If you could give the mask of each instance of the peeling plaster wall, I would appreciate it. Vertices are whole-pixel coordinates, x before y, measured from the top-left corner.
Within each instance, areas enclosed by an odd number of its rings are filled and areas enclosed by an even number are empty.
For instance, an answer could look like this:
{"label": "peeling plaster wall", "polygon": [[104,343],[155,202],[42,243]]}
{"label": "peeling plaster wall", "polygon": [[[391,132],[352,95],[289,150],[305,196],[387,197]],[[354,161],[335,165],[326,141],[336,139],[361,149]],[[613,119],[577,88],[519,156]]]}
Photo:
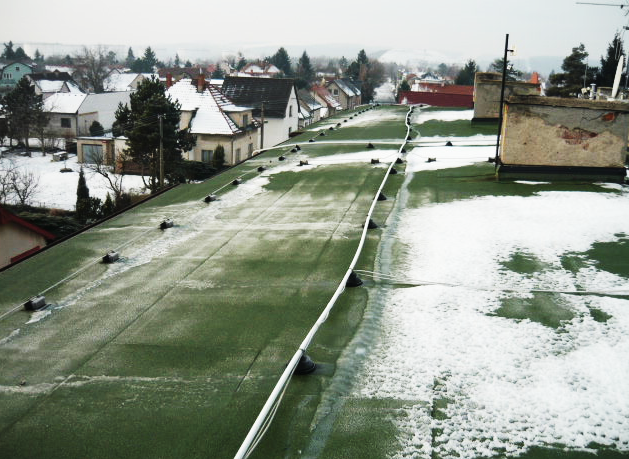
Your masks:
{"label": "peeling plaster wall", "polygon": [[513,97],[506,104],[505,121],[503,127],[503,142],[501,156],[502,162],[507,165],[592,167],[623,168],[626,152],[629,129],[629,106],[621,103],[571,99],[561,99],[541,97]]}

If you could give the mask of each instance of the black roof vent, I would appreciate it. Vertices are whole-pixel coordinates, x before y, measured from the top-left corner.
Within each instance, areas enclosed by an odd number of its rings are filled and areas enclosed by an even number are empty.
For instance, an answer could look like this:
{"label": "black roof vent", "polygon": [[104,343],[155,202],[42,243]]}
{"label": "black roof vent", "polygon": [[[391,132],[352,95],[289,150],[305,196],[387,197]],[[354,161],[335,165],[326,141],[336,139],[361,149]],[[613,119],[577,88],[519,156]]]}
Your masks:
{"label": "black roof vent", "polygon": [[35,311],[43,309],[47,307],[46,300],[44,296],[40,295],[33,297],[27,301],[24,305],[25,310],[31,311]]}
{"label": "black roof vent", "polygon": [[372,143],[368,143],[367,147],[365,147],[369,149],[373,149],[375,148],[373,144]]}
{"label": "black roof vent", "polygon": [[112,263],[118,260],[119,259],[119,255],[117,252],[113,251],[109,251],[109,252],[105,254],[102,258],[103,263]]}
{"label": "black roof vent", "polygon": [[204,200],[206,203],[213,202],[217,200],[217,196],[213,194],[209,194],[211,195],[206,196]]}
{"label": "black roof vent", "polygon": [[160,223],[160,229],[165,230],[163,229],[172,228],[174,225],[174,223],[172,219],[166,219]]}
{"label": "black roof vent", "polygon": [[371,160],[371,164],[378,164],[380,163],[379,159],[373,158]]}

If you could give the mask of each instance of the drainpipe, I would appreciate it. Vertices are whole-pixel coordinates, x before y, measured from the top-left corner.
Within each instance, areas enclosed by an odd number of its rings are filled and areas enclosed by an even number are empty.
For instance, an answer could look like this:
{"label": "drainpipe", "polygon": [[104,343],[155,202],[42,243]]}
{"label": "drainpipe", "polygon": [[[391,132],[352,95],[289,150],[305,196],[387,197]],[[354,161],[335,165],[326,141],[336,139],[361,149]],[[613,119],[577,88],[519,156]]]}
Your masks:
{"label": "drainpipe", "polygon": [[496,168],[500,163],[499,152],[500,144],[500,140],[503,121],[503,114],[504,96],[506,79],[507,63],[508,44],[509,40],[509,34],[506,34],[505,47],[504,51],[503,64],[503,69],[501,87],[501,93],[499,111],[499,123],[497,136],[496,153],[495,162]]}

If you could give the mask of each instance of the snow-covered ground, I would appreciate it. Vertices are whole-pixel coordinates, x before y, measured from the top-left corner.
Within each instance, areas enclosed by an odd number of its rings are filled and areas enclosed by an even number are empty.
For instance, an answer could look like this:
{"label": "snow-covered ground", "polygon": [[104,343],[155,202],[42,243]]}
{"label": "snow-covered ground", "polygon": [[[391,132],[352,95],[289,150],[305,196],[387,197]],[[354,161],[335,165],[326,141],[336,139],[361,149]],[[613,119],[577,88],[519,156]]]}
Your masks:
{"label": "snow-covered ground", "polygon": [[[589,290],[621,295],[629,293],[629,280],[602,270],[590,261],[575,273],[562,266],[562,256],[588,251],[595,242],[614,242],[629,232],[629,192],[617,185],[618,193],[567,192],[549,191],[530,196],[490,196],[425,206],[415,209],[401,208],[393,235],[403,246],[402,255],[384,274],[417,286],[390,290],[381,317],[381,332],[355,379],[353,396],[406,401],[394,419],[402,448],[390,457],[403,458],[458,457],[463,458],[490,457],[504,451],[507,456],[519,455],[533,446],[560,444],[572,449],[586,449],[592,442],[629,452],[629,358],[629,300],[604,295],[584,296],[556,293],[553,301],[573,314],[558,330],[530,320],[515,320],[495,315],[505,298],[531,299],[536,289],[558,292]],[[408,156],[407,173],[428,169],[466,165],[476,157],[493,156],[494,147],[430,147],[413,150]],[[514,255],[523,253],[539,261],[545,267],[532,275],[513,272],[503,265]],[[434,417],[435,400],[448,400],[442,420]],[[595,320],[589,310],[596,309],[612,317],[604,323]],[[425,156],[437,156],[437,163],[425,163]],[[436,119],[447,119],[450,113],[434,113]],[[519,182],[522,187],[531,187],[531,182]]]}
{"label": "snow-covered ground", "polygon": [[[70,157],[66,162],[53,162],[50,154],[44,156],[39,152],[33,152],[31,157],[5,153],[0,160],[0,165],[5,166],[12,161],[19,169],[34,173],[39,179],[39,186],[30,203],[36,206],[74,210],[76,202],[76,192],[80,167],[75,156]],[[104,201],[108,192],[112,194],[108,187],[107,179],[85,167],[84,172],[90,196],[97,197]],[[123,180],[123,186],[126,191],[142,191],[144,186],[140,176],[126,175]],[[71,168],[75,172],[59,172],[64,167]]]}

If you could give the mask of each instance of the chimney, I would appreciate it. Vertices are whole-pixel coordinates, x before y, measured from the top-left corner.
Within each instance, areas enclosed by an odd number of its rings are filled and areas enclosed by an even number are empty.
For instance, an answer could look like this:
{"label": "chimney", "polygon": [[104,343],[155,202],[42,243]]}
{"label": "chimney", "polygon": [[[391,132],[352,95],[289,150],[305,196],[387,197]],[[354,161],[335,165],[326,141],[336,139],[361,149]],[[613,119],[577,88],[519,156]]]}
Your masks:
{"label": "chimney", "polygon": [[205,79],[201,69],[199,69],[199,75],[197,81],[197,91],[200,93],[202,93],[204,89]]}
{"label": "chimney", "polygon": [[173,83],[172,79],[172,75],[171,73],[167,73],[166,78],[166,87],[167,89],[171,87]]}

